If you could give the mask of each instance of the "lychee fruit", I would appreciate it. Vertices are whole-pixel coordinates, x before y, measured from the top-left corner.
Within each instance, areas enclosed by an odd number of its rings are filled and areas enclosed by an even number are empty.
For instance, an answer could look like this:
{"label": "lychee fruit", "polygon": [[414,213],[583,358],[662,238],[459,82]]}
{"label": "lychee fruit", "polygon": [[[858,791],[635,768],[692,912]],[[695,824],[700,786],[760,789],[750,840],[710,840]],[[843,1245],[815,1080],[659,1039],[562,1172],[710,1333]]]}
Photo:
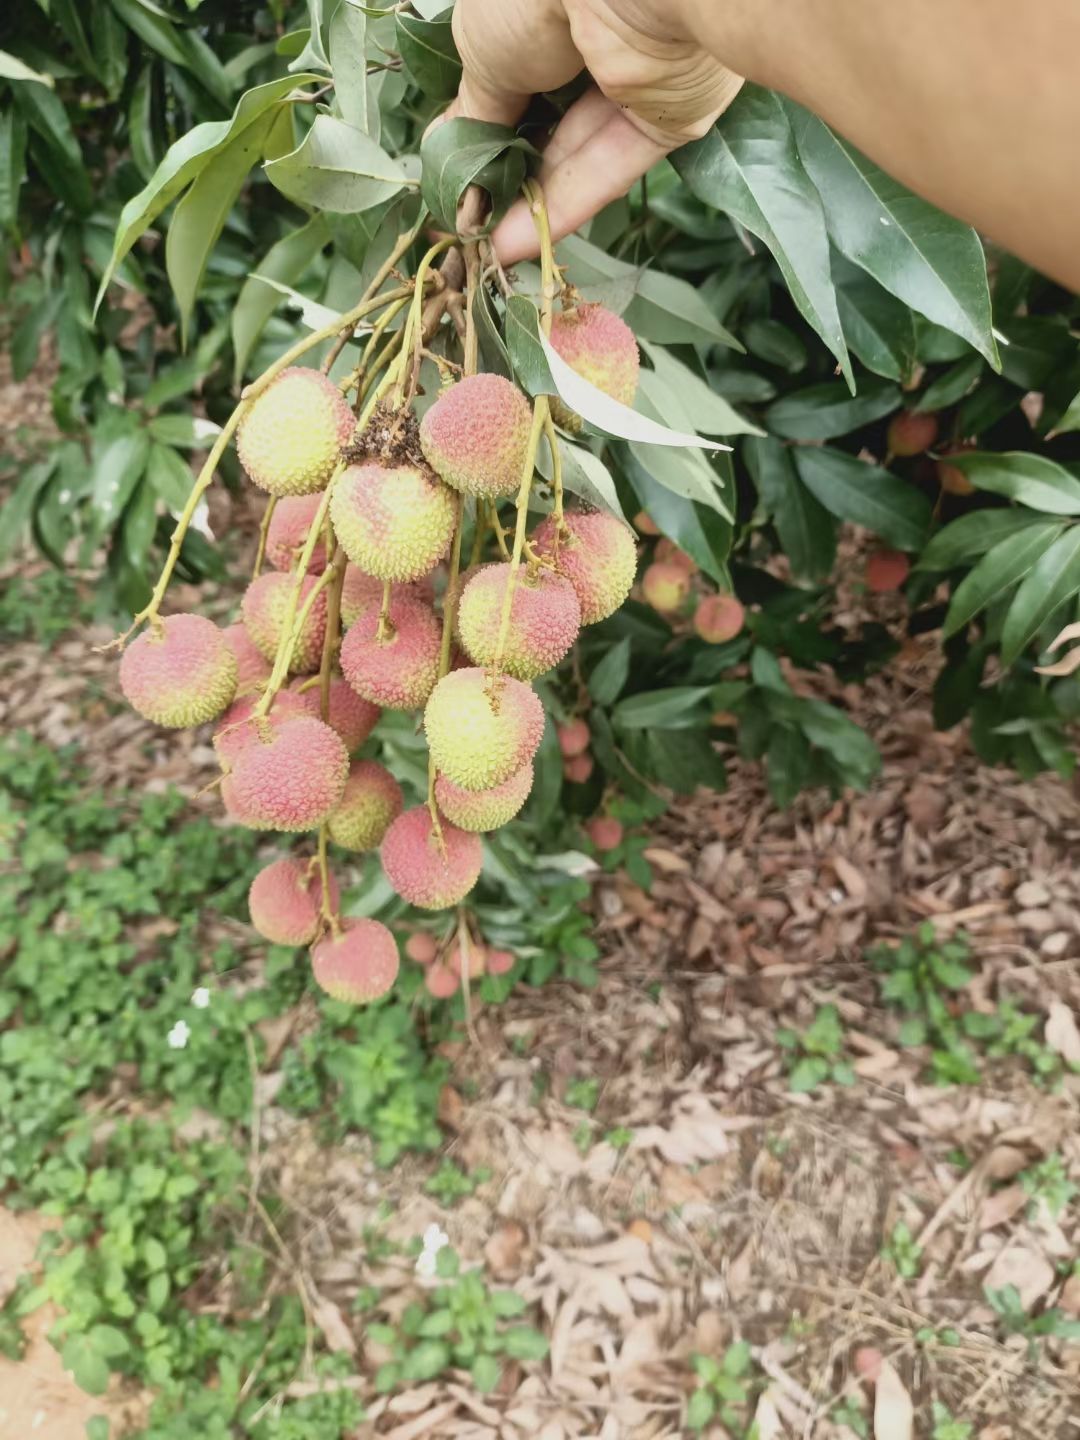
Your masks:
{"label": "lychee fruit", "polygon": [[427,466],[382,464],[372,461],[348,467],[335,484],[330,505],[333,528],[347,556],[367,574],[382,580],[408,582],[426,575],[448,551],[455,524],[456,504],[453,491],[441,482]]}
{"label": "lychee fruit", "polygon": [[621,843],[623,836],[623,826],[617,819],[607,816],[596,816],[588,821],[585,828],[591,842],[598,851],[605,852],[613,850]]}
{"label": "lychee fruit", "polygon": [[576,718],[557,728],[557,738],[562,755],[569,759],[583,754],[589,747],[591,737],[588,725],[582,718]]}
{"label": "lychee fruit", "polygon": [[339,736],[327,725],[307,714],[283,722],[241,749],[222,785],[222,796],[230,817],[250,828],[283,831],[304,831],[316,828],[328,817],[342,798],[349,769],[348,754]]}
{"label": "lychee fruit", "polygon": [[516,956],[510,951],[498,949],[488,949],[486,953],[486,964],[487,972],[492,975],[500,975],[505,974],[512,970],[516,962]]}
{"label": "lychee fruit", "polygon": [[975,492],[976,487],[965,472],[956,465],[943,461],[939,461],[936,467],[937,479],[943,491],[954,496],[963,497],[969,496]]}
{"label": "lychee fruit", "polygon": [[901,411],[892,418],[887,429],[886,441],[888,452],[897,457],[910,457],[924,452],[933,444],[938,432],[938,420],[936,414]]}
{"label": "lychee fruit", "polygon": [[697,572],[699,567],[692,557],[667,537],[662,537],[655,547],[654,560],[672,563],[684,570],[686,574],[691,576]]}
{"label": "lychee fruit", "polygon": [[543,708],[534,691],[522,682],[504,675],[492,683],[481,668],[471,667],[447,673],[436,685],[425,707],[424,726],[429,748],[438,771],[464,790],[488,790],[501,784],[533,758],[542,737],[544,722]]}
{"label": "lychee fruit", "polygon": [[[586,303],[556,314],[553,319],[550,337],[551,345],[563,360],[579,375],[616,400],[628,406],[633,404],[637,388],[640,364],[638,345],[631,330],[620,317],[600,304]],[[556,397],[552,397],[551,410],[556,423],[573,432],[581,431],[583,420]]]}
{"label": "lychee fruit", "polygon": [[406,941],[404,946],[405,954],[416,963],[424,965],[430,964],[435,960],[438,953],[438,945],[433,936],[427,932],[418,930],[413,932]]}
{"label": "lychee fruit", "polygon": [[[342,626],[346,628],[353,625],[360,616],[372,608],[379,609],[382,603],[384,582],[366,574],[353,564],[347,563],[342,590],[340,612]],[[434,599],[434,588],[429,577],[425,577],[418,582],[392,585],[392,598],[406,598],[432,604]]]}
{"label": "lychee fruit", "polygon": [[[291,571],[295,566],[323,498],[321,492],[308,495],[284,496],[277,500],[268,526],[265,554],[267,562],[278,571]],[[321,537],[316,543],[307,573],[320,574],[326,569],[327,555],[324,541]]]}
{"label": "lychee fruit", "polygon": [[230,769],[243,749],[263,735],[267,736],[287,720],[312,714],[310,698],[282,689],[274,698],[268,715],[256,722],[250,718],[261,698],[256,694],[250,694],[235,701],[223,715],[213,734],[212,741],[220,762],[226,770]]}
{"label": "lychee fruit", "polygon": [[236,695],[241,696],[261,686],[270,676],[272,667],[270,663],[256,647],[243,623],[236,622],[224,628],[222,633],[237,662],[237,678]]}
{"label": "lychee fruit", "polygon": [[429,464],[446,483],[466,495],[491,499],[514,494],[521,484],[532,419],[531,408],[523,393],[511,381],[490,372],[466,377],[443,392],[422,418],[419,433],[421,448]]}
{"label": "lychee fruit", "polygon": [[[248,586],[240,603],[243,621],[254,644],[268,660],[274,661],[281,640],[291,595],[296,582],[294,575],[271,571],[262,575]],[[319,668],[325,638],[327,618],[327,596],[324,588],[316,597],[306,617],[289,665],[289,673],[310,674]],[[302,580],[300,597],[294,618],[298,617],[307,598],[319,581],[309,575]]]}
{"label": "lychee fruit", "polygon": [[444,1000],[452,998],[460,988],[460,976],[447,966],[441,963],[435,963],[428,968],[424,977],[425,986],[433,998]]}
{"label": "lychee fruit", "polygon": [[[360,696],[343,676],[331,676],[327,722],[339,735],[350,753],[359,748],[368,738],[381,716],[381,710],[377,705]],[[310,704],[311,712],[321,719],[321,690],[316,686],[304,693]]]}
{"label": "lychee fruit", "polygon": [[648,537],[660,536],[661,532],[646,510],[641,510],[633,518],[633,526],[640,535]]}
{"label": "lychee fruit", "polygon": [[158,725],[174,728],[195,726],[218,717],[230,703],[237,688],[238,665],[233,650],[221,630],[210,620],[196,614],[177,614],[153,623],[124,650],[119,667],[119,682],[126,700],[140,715]]}
{"label": "lychee fruit", "polygon": [[708,595],[701,600],[696,609],[693,619],[694,629],[701,639],[711,644],[722,644],[736,637],[742,631],[745,621],[745,610],[741,603],[732,595]]}
{"label": "lychee fruit", "polygon": [[[543,567],[531,567],[517,574],[502,661],[505,672],[521,680],[533,679],[558,665],[572,647],[581,627],[581,607],[571,581]],[[501,628],[505,594],[512,572],[510,564],[485,565],[472,576],[463,592],[457,614],[461,642],[475,665],[493,665]]]}
{"label": "lychee fruit", "polygon": [[431,813],[426,805],[407,810],[392,823],[383,841],[380,853],[383,868],[395,892],[409,903],[423,909],[438,910],[453,907],[473,889],[481,872],[483,855],[481,841],[477,835],[464,832],[446,821],[440,825],[442,844],[434,831]]}
{"label": "lychee fruit", "polygon": [[532,763],[528,762],[499,785],[483,790],[466,790],[441,775],[436,780],[435,797],[442,814],[456,826],[470,832],[489,832],[507,824],[521,809],[531,791],[534,777]]}
{"label": "lychee fruit", "polygon": [[[557,571],[571,581],[580,601],[582,624],[593,624],[605,619],[619,609],[629,594],[636,574],[637,556],[633,532],[625,524],[609,514],[597,510],[566,513],[558,551]],[[555,521],[549,515],[537,528],[533,538],[535,546],[545,551],[553,553],[556,533]]]}
{"label": "lychee fruit", "polygon": [[484,946],[471,940],[464,941],[459,937],[448,954],[444,963],[453,971],[463,978],[474,980],[481,978],[485,972],[486,960],[486,951]]}
{"label": "lychee fruit", "polygon": [[274,496],[307,495],[325,488],[338,464],[342,446],[350,440],[356,423],[351,408],[335,383],[317,371],[301,367],[291,367],[282,371],[247,411],[237,430],[237,451],[244,470],[255,484]]}
{"label": "lychee fruit", "polygon": [[[310,945],[318,933],[322,900],[321,878],[317,870],[292,858],[281,858],[262,868],[250,885],[248,900],[251,922],[260,935],[272,943],[289,946]],[[331,908],[336,913],[339,903],[339,888],[332,873],[329,878]]]}
{"label": "lychee fruit", "polygon": [[441,625],[430,607],[404,596],[391,599],[385,633],[380,636],[380,612],[378,608],[366,611],[348,630],[342,643],[340,661],[343,674],[356,693],[374,704],[393,709],[415,709],[426,702],[438,678],[441,643]]}
{"label": "lychee fruit", "polygon": [[905,553],[895,550],[882,549],[871,554],[867,562],[865,572],[865,582],[868,590],[873,593],[884,593],[898,590],[906,580],[910,571],[910,560]]}
{"label": "lychee fruit", "polygon": [[340,934],[323,938],[312,950],[312,972],[317,985],[333,999],[354,1004],[368,1004],[390,992],[398,973],[399,959],[396,941],[388,928],[378,921],[366,918],[346,918],[342,923]]}
{"label": "lychee fruit", "polygon": [[564,761],[563,770],[565,779],[572,783],[583,784],[589,780],[595,768],[594,761],[590,754],[582,754],[570,758]]}
{"label": "lychee fruit", "polygon": [[390,825],[402,812],[404,804],[402,790],[396,779],[379,763],[369,760],[352,761],[342,798],[330,814],[327,822],[329,838],[344,849],[356,852],[372,851],[379,847]]}
{"label": "lychee fruit", "polygon": [[654,562],[647,567],[642,577],[642,589],[645,599],[654,609],[663,614],[670,614],[680,610],[690,594],[690,578],[682,567],[672,562]]}

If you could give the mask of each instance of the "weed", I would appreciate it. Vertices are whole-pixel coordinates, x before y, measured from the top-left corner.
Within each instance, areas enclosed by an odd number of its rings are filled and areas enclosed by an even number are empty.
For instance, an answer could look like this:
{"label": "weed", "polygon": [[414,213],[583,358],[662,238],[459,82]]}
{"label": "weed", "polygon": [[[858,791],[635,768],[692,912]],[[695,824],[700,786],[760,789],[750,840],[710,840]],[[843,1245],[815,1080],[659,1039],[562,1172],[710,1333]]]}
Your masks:
{"label": "weed", "polygon": [[1036,1164],[1022,1171],[1017,1177],[1020,1185],[1029,1198],[1028,1215],[1033,1222],[1045,1211],[1051,1220],[1057,1220],[1074,1197],[1080,1192],[1080,1188],[1069,1178],[1063,1157],[1055,1151]]}
{"label": "weed", "polygon": [[911,1233],[909,1226],[903,1221],[897,1221],[886,1244],[882,1248],[881,1257],[891,1263],[899,1275],[908,1280],[917,1276],[921,1268],[922,1250]]}
{"label": "weed", "polygon": [[595,1078],[576,1077],[567,1083],[565,1094],[565,1102],[568,1106],[590,1112],[594,1111],[598,1102],[600,1089],[600,1081]]}
{"label": "weed", "polygon": [[832,1407],[829,1417],[835,1426],[848,1428],[861,1440],[870,1440],[870,1426],[865,1412],[852,1397],[845,1397]]}
{"label": "weed", "polygon": [[969,1440],[973,1429],[972,1423],[954,1418],[950,1410],[942,1402],[935,1401],[932,1405],[932,1415],[933,1427],[930,1440]]}
{"label": "weed", "polygon": [[634,1140],[634,1132],[624,1126],[617,1126],[605,1133],[604,1140],[615,1149],[619,1151],[627,1149]]}
{"label": "weed", "polygon": [[719,1361],[710,1356],[698,1354],[692,1356],[692,1366],[698,1378],[697,1385],[688,1402],[686,1424],[691,1431],[700,1432],[716,1418],[733,1436],[748,1437],[751,1432],[751,1405],[757,1386],[750,1346],[740,1341],[729,1346]]}
{"label": "weed", "polygon": [[425,1182],[424,1189],[440,1201],[445,1206],[451,1206],[459,1199],[472,1195],[478,1186],[490,1178],[491,1174],[490,1170],[482,1168],[470,1173],[466,1173],[448,1159],[444,1159],[434,1174]]}
{"label": "weed", "polygon": [[820,1006],[810,1026],[802,1033],[785,1027],[776,1032],[776,1041],[784,1050],[790,1090],[795,1093],[809,1093],[828,1080],[843,1086],[851,1086],[856,1079],[850,1063],[844,1056],[844,1036],[838,1010],[833,1004]]}
{"label": "weed", "polygon": [[1040,1341],[1046,1337],[1070,1341],[1080,1341],[1080,1321],[1068,1318],[1059,1308],[1053,1307],[1037,1315],[1028,1314],[1017,1288],[1011,1284],[997,1289],[985,1289],[986,1299],[998,1317],[1000,1326],[1005,1335],[1019,1335],[1027,1339],[1029,1357],[1033,1363],[1037,1360]]}

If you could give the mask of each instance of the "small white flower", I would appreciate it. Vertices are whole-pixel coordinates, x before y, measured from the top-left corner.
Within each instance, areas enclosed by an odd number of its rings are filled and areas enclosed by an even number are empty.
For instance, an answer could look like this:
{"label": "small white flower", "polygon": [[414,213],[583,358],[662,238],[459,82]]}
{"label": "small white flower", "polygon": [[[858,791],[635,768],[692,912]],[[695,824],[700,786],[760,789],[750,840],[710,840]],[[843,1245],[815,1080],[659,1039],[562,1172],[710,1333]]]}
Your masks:
{"label": "small white flower", "polygon": [[437,1252],[450,1244],[449,1237],[438,1225],[433,1223],[427,1227],[422,1238],[422,1250],[415,1264],[416,1273],[422,1276],[433,1277],[436,1273]]}
{"label": "small white flower", "polygon": [[195,1008],[204,1009],[208,1007],[210,1002],[210,992],[208,988],[204,986],[199,986],[193,993],[191,997],[191,1003]]}
{"label": "small white flower", "polygon": [[185,1048],[191,1032],[187,1023],[183,1020],[179,1020],[168,1033],[167,1042],[170,1048],[177,1049]]}

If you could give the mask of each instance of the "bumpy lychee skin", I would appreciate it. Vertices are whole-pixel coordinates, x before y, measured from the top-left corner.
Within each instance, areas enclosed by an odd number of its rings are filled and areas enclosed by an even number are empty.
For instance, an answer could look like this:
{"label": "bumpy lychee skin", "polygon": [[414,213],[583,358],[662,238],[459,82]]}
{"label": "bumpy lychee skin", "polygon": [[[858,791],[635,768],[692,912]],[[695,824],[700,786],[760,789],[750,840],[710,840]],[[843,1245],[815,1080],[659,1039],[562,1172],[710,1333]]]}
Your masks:
{"label": "bumpy lychee skin", "polygon": [[587,823],[585,829],[595,848],[602,853],[615,849],[621,842],[623,837],[623,826],[616,818],[605,816],[596,816]]}
{"label": "bumpy lychee skin", "polygon": [[[619,609],[629,595],[636,574],[637,556],[633,532],[615,517],[600,511],[566,513],[564,518],[566,529],[559,544],[557,570],[573,584],[581,606],[582,624],[593,624],[605,619]],[[555,524],[549,516],[538,526],[533,538],[538,549],[551,554],[554,550]]]}
{"label": "bumpy lychee skin", "polygon": [[[379,610],[382,600],[384,582],[365,573],[351,563],[346,565],[341,600],[341,622],[344,629],[352,626],[359,617],[372,609]],[[398,584],[392,585],[392,598],[406,598],[430,604],[434,601],[434,587],[426,576],[418,583]]]}
{"label": "bumpy lychee skin", "polygon": [[429,464],[446,483],[464,494],[484,498],[496,498],[516,493],[521,481],[531,423],[531,409],[522,392],[507,379],[488,372],[467,377],[446,390],[424,415],[420,427],[420,445]]}
{"label": "bumpy lychee skin", "polygon": [[[519,572],[514,588],[502,664],[507,673],[521,680],[533,679],[558,665],[570,650],[580,631],[581,610],[575,589],[566,578],[542,567]],[[512,574],[510,564],[492,564],[479,569],[468,582],[462,595],[457,616],[461,642],[472,660],[480,666],[493,664],[501,628],[506,589]]]}
{"label": "bumpy lychee skin", "polygon": [[404,804],[401,787],[389,772],[375,761],[360,760],[352,762],[342,798],[330,815],[327,824],[330,839],[343,848],[355,852],[373,851],[379,847],[390,825],[402,812]]}
{"label": "bumpy lychee skin", "polygon": [[237,431],[237,451],[244,469],[255,484],[274,496],[307,495],[325,488],[339,460],[341,448],[350,440],[356,423],[352,411],[336,384],[318,371],[293,366],[283,371],[247,412]]}
{"label": "bumpy lychee skin", "polygon": [[408,938],[404,946],[405,954],[414,962],[424,965],[430,964],[435,960],[438,953],[438,946],[433,936],[425,931],[415,931]]}
{"label": "bumpy lychee skin", "polygon": [[374,704],[393,709],[413,709],[425,704],[438,678],[442,627],[431,608],[407,597],[392,598],[388,613],[389,627],[380,639],[378,608],[365,612],[347,632],[342,643],[340,662],[343,674],[356,693]]}
{"label": "bumpy lychee skin", "polygon": [[[267,572],[251,583],[246,590],[241,603],[243,621],[254,644],[267,659],[274,660],[281,637],[291,594],[295,584],[295,577],[277,572]],[[289,673],[309,674],[318,669],[321,659],[327,620],[327,598],[325,589],[315,597],[293,652]],[[318,582],[312,576],[304,576],[297,612],[298,616],[311,591]]]}
{"label": "bumpy lychee skin", "polygon": [[242,750],[262,736],[268,736],[287,720],[313,714],[309,698],[283,689],[275,696],[269,714],[258,722],[250,718],[259,701],[259,695],[253,693],[236,700],[222,716],[213,734],[212,741],[223,769],[230,770]]}
{"label": "bumpy lychee skin", "polygon": [[657,561],[647,567],[642,577],[642,589],[645,601],[661,614],[671,614],[681,609],[690,593],[690,579],[684,569],[674,562]]}
{"label": "bumpy lychee skin", "polygon": [[874,552],[868,559],[865,572],[865,579],[868,590],[873,593],[884,593],[897,590],[904,584],[910,571],[910,561],[907,555],[901,551],[884,549]]}
{"label": "bumpy lychee skin", "polygon": [[349,767],[348,756],[341,739],[329,726],[307,714],[284,722],[265,739],[261,737],[241,750],[222,786],[222,795],[231,818],[250,828],[290,832],[315,829],[329,817],[343,795]]}
{"label": "bumpy lychee skin", "polygon": [[431,814],[425,805],[405,811],[392,823],[383,841],[380,853],[383,868],[391,885],[398,895],[417,908],[439,910],[453,907],[470,892],[478,880],[482,866],[482,846],[478,835],[466,833],[448,822],[441,823],[442,847],[434,833]]}
{"label": "bumpy lychee skin", "polygon": [[257,688],[270,677],[272,665],[255,645],[243,623],[237,622],[225,627],[222,633],[236,660],[237,666],[237,680],[236,695],[241,696]]}
{"label": "bumpy lychee skin", "polygon": [[[633,404],[638,384],[640,360],[637,344],[632,332],[621,318],[600,304],[582,304],[573,309],[563,311],[554,317],[550,337],[552,346],[571,369],[613,398],[628,406]],[[576,432],[582,428],[581,418],[556,398],[552,401],[553,418],[566,429]]]}
{"label": "bumpy lychee skin", "polygon": [[922,453],[933,444],[938,432],[938,422],[936,414],[901,411],[890,422],[887,432],[887,444],[890,454],[901,457],[910,457]]}
{"label": "bumpy lychee skin", "polygon": [[236,692],[238,667],[235,655],[223,633],[209,619],[192,613],[170,616],[142,633],[123,651],[119,673],[121,689],[129,704],[145,718],[161,726],[176,728],[195,726],[216,718],[228,705]]}
{"label": "bumpy lychee skin", "polygon": [[711,644],[723,644],[734,638],[742,631],[745,621],[745,609],[733,595],[710,595],[703,598],[698,605],[693,618],[694,629],[700,638]]}
{"label": "bumpy lychee skin", "polygon": [[542,736],[544,725],[543,705],[530,687],[510,677],[501,677],[492,691],[485,671],[475,666],[451,672],[438,682],[425,708],[424,726],[431,755],[439,772],[465,790],[488,790],[501,784],[533,758]]}
{"label": "bumpy lychee skin", "polygon": [[[268,865],[258,872],[249,888],[248,902],[252,924],[259,934],[272,943],[289,946],[309,945],[318,934],[322,896],[322,887],[318,872],[294,859],[282,858]],[[339,888],[331,873],[329,886],[332,911],[336,912],[339,901]]]}
{"label": "bumpy lychee skin", "polygon": [[[309,495],[281,497],[276,503],[268,526],[265,554],[267,562],[278,571],[292,571],[302,549],[323,498],[321,492]],[[325,570],[327,559],[325,543],[321,539],[316,543],[308,569],[309,573],[320,574]]]}
{"label": "bumpy lychee skin", "polygon": [[508,823],[521,809],[531,791],[534,778],[533,767],[530,761],[498,786],[479,791],[464,789],[443,776],[436,778],[435,797],[440,810],[446,818],[463,830],[479,833],[495,830]]}
{"label": "bumpy lychee skin", "polygon": [[427,574],[447,553],[454,529],[456,506],[453,491],[441,482],[427,466],[366,464],[349,466],[335,485],[329,510],[336,535],[349,559],[371,577],[398,582],[414,581]]}
{"label": "bumpy lychee skin", "polygon": [[312,950],[312,974],[319,987],[333,999],[354,1004],[368,1004],[390,992],[398,973],[399,959],[396,941],[387,927],[374,919],[348,918],[342,922],[342,933],[337,936],[326,936]]}
{"label": "bumpy lychee skin", "polygon": [[[331,676],[327,722],[339,735],[350,754],[366,741],[380,718],[382,712],[378,706],[361,697],[342,676]],[[310,713],[321,719],[321,694],[318,685],[303,693],[309,703]]]}
{"label": "bumpy lychee skin", "polygon": [[583,719],[576,718],[557,728],[557,737],[562,755],[567,759],[582,755],[589,747],[591,737],[588,725]]}

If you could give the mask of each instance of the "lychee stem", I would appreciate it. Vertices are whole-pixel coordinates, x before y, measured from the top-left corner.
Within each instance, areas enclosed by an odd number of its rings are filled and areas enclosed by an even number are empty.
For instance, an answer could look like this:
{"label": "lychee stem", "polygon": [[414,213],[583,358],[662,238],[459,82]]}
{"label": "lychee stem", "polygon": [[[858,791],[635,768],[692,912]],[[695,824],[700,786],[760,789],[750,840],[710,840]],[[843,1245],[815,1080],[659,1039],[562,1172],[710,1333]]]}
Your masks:
{"label": "lychee stem", "polygon": [[278,496],[269,496],[261,521],[256,555],[253,567],[252,580],[257,580],[260,575],[265,555],[269,530],[273,514],[277,504]]}
{"label": "lychee stem", "polygon": [[375,643],[380,644],[386,643],[394,637],[395,631],[390,616],[390,607],[392,595],[392,581],[384,581],[379,615],[375,635]]}
{"label": "lychee stem", "polygon": [[[456,499],[455,524],[446,589],[444,593],[439,668],[439,679],[449,673],[454,621],[458,598],[458,588],[463,532],[464,495],[458,491]],[[435,786],[437,774],[434,758],[429,751],[427,803],[432,820],[432,828],[441,851],[445,856],[445,843],[435,797]]]}
{"label": "lychee stem", "polygon": [[497,502],[491,500],[489,508],[490,522],[498,543],[504,561],[510,559],[510,551],[506,539],[506,533],[498,515]]}
{"label": "lychee stem", "polygon": [[412,294],[389,305],[373,327],[364,350],[359,365],[340,384],[341,393],[346,394],[354,388],[360,389],[365,378],[371,370],[371,359],[379,342],[387,328],[400,313],[410,303]]}
{"label": "lychee stem", "polygon": [[[320,714],[324,723],[329,723],[330,693],[330,683],[333,660],[338,646],[340,630],[340,610],[345,574],[345,565],[339,565],[328,594],[327,619],[319,674],[320,698]],[[332,540],[327,552],[332,564],[337,565],[336,540]]]}
{"label": "lychee stem", "polygon": [[332,908],[327,851],[328,843],[328,825],[325,821],[319,828],[317,839],[317,857],[320,876],[321,894],[321,919],[328,926],[335,940],[342,933],[339,918]]}
{"label": "lychee stem", "polygon": [[525,543],[529,502],[538,446],[548,412],[547,396],[539,395],[534,400],[532,421],[516,503],[517,512],[513,548],[509,562],[510,570],[505,588],[498,637],[492,663],[491,688],[493,690],[501,669],[509,632],[513,598]]}
{"label": "lychee stem", "polygon": [[560,544],[565,527],[564,516],[564,499],[561,455],[559,450],[557,433],[549,411],[545,421],[544,431],[551,458],[552,470],[553,504],[552,517],[554,525],[553,557],[557,559]]}
{"label": "lychee stem", "polygon": [[[395,408],[400,408],[413,391],[419,366],[419,348],[423,345],[421,320],[423,308],[425,281],[435,259],[457,242],[452,237],[448,237],[431,246],[421,260],[416,270],[412,303],[403,329],[401,350],[396,368]],[[408,377],[409,383],[407,392],[406,381]]]}

